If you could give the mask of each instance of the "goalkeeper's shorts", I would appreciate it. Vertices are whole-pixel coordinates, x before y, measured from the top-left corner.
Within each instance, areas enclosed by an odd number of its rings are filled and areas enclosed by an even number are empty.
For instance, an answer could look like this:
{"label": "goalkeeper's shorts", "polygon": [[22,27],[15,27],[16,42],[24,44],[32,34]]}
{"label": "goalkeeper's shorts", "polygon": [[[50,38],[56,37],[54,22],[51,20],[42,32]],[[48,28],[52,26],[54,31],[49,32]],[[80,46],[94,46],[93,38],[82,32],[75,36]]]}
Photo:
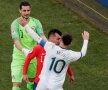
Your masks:
{"label": "goalkeeper's shorts", "polygon": [[[23,74],[22,76],[23,70],[23,65],[18,65],[16,66],[11,66],[11,72],[12,82],[22,82]],[[30,78],[35,78],[36,70],[36,63],[30,63],[28,69],[27,76]]]}

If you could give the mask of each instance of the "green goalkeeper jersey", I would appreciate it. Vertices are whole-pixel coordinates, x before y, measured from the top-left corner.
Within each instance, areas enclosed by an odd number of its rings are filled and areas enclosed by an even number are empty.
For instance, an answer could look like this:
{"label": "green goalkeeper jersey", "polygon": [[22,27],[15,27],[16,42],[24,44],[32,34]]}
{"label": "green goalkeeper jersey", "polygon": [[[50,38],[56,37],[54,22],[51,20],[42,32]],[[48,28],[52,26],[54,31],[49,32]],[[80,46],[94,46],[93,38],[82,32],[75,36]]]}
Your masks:
{"label": "green goalkeeper jersey", "polygon": [[[32,37],[26,32],[24,27],[19,24],[18,19],[17,19],[13,21],[11,25],[11,31],[12,39],[14,40],[19,38],[20,43],[23,47],[28,49],[31,50],[37,43],[38,42],[34,41]],[[14,47],[13,52],[13,56],[12,54],[13,59],[12,63],[13,67],[15,65],[23,65],[24,64],[25,56],[22,52],[15,47],[15,45],[12,47]],[[40,35],[41,34],[43,34],[43,31],[42,26],[39,20],[36,19],[32,17],[30,17],[29,20],[28,25],[29,23],[29,25],[36,33]],[[36,62],[36,60],[32,60],[31,63]]]}

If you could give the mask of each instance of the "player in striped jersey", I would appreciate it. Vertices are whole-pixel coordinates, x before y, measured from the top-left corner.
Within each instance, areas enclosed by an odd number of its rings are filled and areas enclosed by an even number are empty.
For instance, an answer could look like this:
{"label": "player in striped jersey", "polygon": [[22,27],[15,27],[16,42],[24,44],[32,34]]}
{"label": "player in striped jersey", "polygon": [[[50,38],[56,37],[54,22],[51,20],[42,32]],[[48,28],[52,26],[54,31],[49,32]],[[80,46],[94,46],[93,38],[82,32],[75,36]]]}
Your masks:
{"label": "player in striped jersey", "polygon": [[[27,74],[28,67],[30,63],[30,62],[35,56],[37,59],[37,69],[36,76],[34,82],[34,90],[35,90],[36,87],[39,81],[39,75],[40,75],[44,60],[45,55],[46,53],[44,49],[41,45],[37,45],[33,48],[32,52],[29,53],[25,61],[23,72],[23,77],[26,82],[29,82],[28,77],[26,74]],[[62,33],[57,29],[53,29],[49,31],[51,32],[48,33],[48,41],[55,43],[57,45],[59,45],[59,41],[61,38]],[[74,76],[72,71],[70,67],[71,66],[69,66],[67,71],[69,75],[70,79],[70,81],[74,81]]]}
{"label": "player in striped jersey", "polygon": [[[51,42],[46,41],[37,35],[29,26],[24,20],[21,20],[20,22],[25,28],[25,29],[31,36],[35,40],[43,47],[44,47],[44,48],[46,52],[46,54],[44,62],[42,72],[41,70],[40,80],[37,86],[36,90],[63,90],[63,84],[65,79],[66,73],[68,66],[71,62],[75,61],[86,55],[87,47],[88,46],[89,34],[87,31],[85,31],[82,33],[82,37],[84,41],[83,40],[83,45],[81,51],[78,52],[70,50],[67,49],[70,44],[71,44],[72,40],[72,39],[71,35],[67,33],[62,36],[59,46],[58,46]],[[46,82],[48,83],[45,83]]]}

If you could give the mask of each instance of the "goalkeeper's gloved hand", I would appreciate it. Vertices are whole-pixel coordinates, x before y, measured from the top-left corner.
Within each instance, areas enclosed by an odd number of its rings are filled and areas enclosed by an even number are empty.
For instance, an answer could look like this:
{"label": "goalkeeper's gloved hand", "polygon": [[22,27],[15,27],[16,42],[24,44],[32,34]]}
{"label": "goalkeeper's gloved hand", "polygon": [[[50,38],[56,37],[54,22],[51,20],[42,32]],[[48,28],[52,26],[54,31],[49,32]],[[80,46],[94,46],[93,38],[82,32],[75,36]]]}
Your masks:
{"label": "goalkeeper's gloved hand", "polygon": [[26,57],[30,52],[31,51],[25,48],[22,48],[22,51]]}

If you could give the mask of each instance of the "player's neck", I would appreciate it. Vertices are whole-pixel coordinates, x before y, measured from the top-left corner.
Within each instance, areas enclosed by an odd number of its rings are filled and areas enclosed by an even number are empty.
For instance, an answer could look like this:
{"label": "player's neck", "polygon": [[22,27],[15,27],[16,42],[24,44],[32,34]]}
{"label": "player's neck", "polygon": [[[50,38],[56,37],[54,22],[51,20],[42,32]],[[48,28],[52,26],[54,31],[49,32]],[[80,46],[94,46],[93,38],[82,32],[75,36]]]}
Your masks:
{"label": "player's neck", "polygon": [[64,49],[65,49],[69,46],[62,44],[64,43],[60,43],[60,45],[59,46]]}

